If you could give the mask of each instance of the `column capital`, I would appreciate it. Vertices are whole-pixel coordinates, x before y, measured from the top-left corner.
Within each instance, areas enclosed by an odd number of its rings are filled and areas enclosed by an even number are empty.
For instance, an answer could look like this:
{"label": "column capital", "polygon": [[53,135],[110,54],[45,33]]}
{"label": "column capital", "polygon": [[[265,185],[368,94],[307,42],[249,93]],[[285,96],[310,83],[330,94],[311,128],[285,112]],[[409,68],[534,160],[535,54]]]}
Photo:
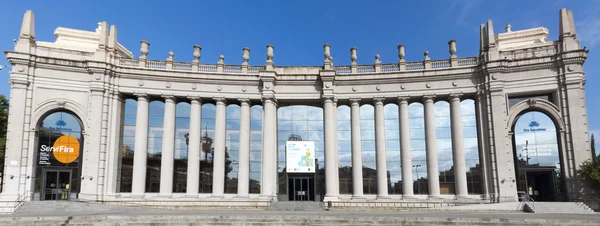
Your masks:
{"label": "column capital", "polygon": [[264,103],[271,103],[275,105],[276,106],[278,106],[278,104],[277,100],[273,97],[262,97],[262,100],[260,100]]}
{"label": "column capital", "polygon": [[374,97],[373,100],[373,104],[376,105],[380,104],[382,105],[385,103],[382,103],[386,100],[385,99],[384,97]]}
{"label": "column capital", "polygon": [[332,96],[324,96],[323,98],[322,96],[323,103],[331,102],[333,104],[335,98]]}
{"label": "column capital", "polygon": [[360,105],[361,99],[362,98],[351,98],[349,99],[350,105],[355,105],[353,104]]}
{"label": "column capital", "polygon": [[251,100],[248,98],[241,98],[237,100],[239,101],[241,105],[250,105]]}
{"label": "column capital", "polygon": [[225,105],[227,104],[227,100],[223,97],[216,97],[212,99],[216,102],[216,105]]}
{"label": "column capital", "polygon": [[400,104],[404,102],[406,102],[408,105],[408,101],[410,100],[410,97],[408,96],[398,96],[398,104]]}
{"label": "column capital", "polygon": [[432,103],[434,99],[436,96],[434,95],[424,95],[423,97],[423,101],[426,102],[432,101]]}
{"label": "column capital", "polygon": [[161,97],[165,100],[165,104],[167,102],[176,102],[176,97],[173,95],[163,95]]}
{"label": "column capital", "polygon": [[145,93],[135,93],[132,95],[136,96],[138,101],[140,101],[140,100],[148,102],[149,100],[149,96]]}
{"label": "column capital", "polygon": [[456,100],[460,101],[460,98],[464,95],[461,93],[451,93],[449,96],[449,100],[451,101]]}
{"label": "column capital", "polygon": [[201,102],[202,102],[202,98],[198,96],[193,96],[189,95],[191,96],[187,96],[187,99],[191,100],[195,100]]}

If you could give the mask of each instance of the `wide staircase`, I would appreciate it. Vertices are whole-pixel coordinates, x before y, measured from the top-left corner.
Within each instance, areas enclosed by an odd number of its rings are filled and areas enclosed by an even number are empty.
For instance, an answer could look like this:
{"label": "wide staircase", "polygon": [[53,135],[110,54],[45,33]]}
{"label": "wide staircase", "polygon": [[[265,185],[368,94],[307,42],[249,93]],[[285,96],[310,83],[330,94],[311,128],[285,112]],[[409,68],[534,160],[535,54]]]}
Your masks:
{"label": "wide staircase", "polygon": [[530,203],[526,204],[530,211],[537,213],[561,213],[582,214],[592,214],[595,212],[585,204],[581,202],[536,202],[534,203]]}
{"label": "wide staircase", "polygon": [[268,210],[275,211],[323,211],[323,204],[320,202],[299,202],[281,201],[279,202],[273,202],[268,208]]}

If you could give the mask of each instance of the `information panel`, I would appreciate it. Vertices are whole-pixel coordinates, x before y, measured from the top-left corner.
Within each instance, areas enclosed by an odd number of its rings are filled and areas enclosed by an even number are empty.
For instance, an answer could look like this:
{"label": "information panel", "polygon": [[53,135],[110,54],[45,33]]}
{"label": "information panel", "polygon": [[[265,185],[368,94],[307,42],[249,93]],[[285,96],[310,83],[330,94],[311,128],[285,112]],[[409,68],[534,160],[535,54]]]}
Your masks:
{"label": "information panel", "polygon": [[286,169],[288,173],[315,173],[315,146],[313,141],[286,141]]}

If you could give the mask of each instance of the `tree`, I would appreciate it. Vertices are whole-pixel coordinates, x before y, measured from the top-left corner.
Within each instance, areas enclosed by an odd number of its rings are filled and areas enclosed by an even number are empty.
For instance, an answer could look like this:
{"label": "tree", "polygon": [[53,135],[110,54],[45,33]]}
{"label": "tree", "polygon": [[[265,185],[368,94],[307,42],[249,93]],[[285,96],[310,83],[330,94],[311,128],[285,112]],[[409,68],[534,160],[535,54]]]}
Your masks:
{"label": "tree", "polygon": [[595,150],[595,139],[594,134],[592,134],[591,139],[591,147],[592,155],[594,159],[597,158],[597,154]]}
{"label": "tree", "polygon": [[593,158],[592,160],[586,161],[582,163],[580,168],[578,172],[582,179],[594,190],[599,193],[600,193],[600,158]]}
{"label": "tree", "polygon": [[5,151],[6,141],[7,126],[8,114],[9,105],[8,100],[5,95],[0,95],[0,158],[3,160],[0,160],[0,164],[3,163]]}

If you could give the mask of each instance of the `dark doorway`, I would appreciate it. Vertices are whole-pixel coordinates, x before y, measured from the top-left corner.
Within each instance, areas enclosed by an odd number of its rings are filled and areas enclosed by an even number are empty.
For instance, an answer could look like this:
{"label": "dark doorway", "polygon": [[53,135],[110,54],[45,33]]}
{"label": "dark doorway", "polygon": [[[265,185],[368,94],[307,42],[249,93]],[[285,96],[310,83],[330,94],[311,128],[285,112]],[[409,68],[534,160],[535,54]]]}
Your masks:
{"label": "dark doorway", "polygon": [[556,201],[555,180],[553,175],[554,171],[552,170],[545,170],[541,171],[535,170],[537,171],[526,171],[527,185],[527,190],[530,196],[536,201]]}
{"label": "dark doorway", "polygon": [[288,201],[315,201],[315,190],[314,176],[294,176],[288,175],[288,185],[287,183],[288,191]]}
{"label": "dark doorway", "polygon": [[54,169],[45,169],[43,175],[42,192],[43,190],[42,200],[68,200],[70,195],[71,187],[71,169],[62,169],[58,170]]}

